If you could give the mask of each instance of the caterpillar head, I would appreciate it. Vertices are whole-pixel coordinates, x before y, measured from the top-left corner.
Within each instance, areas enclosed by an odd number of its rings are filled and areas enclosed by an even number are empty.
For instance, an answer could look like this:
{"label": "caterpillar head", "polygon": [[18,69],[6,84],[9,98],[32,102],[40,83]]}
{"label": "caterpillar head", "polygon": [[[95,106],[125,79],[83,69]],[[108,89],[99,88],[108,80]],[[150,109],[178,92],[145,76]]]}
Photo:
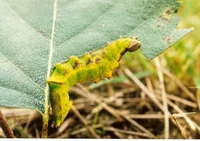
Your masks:
{"label": "caterpillar head", "polygon": [[137,40],[137,37],[133,37],[133,39],[131,43],[126,49],[126,51],[131,52],[135,51],[135,50],[139,49],[139,48],[141,44],[141,42]]}

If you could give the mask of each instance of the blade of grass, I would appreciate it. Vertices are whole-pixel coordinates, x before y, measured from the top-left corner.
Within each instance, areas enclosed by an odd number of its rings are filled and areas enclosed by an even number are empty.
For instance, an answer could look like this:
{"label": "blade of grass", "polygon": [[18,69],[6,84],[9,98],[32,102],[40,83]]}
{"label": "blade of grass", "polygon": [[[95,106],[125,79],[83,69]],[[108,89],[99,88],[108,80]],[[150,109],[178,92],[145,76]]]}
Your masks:
{"label": "blade of grass", "polygon": [[164,84],[164,80],[163,75],[161,70],[159,69],[161,65],[160,62],[159,58],[157,56],[154,60],[155,64],[157,68],[157,71],[160,83],[160,87],[162,96],[163,106],[165,110],[164,111],[164,120],[165,124],[163,125],[165,125],[165,129],[164,133],[165,135],[165,139],[168,139],[169,137],[169,116],[168,112],[169,114],[167,102],[167,98]]}

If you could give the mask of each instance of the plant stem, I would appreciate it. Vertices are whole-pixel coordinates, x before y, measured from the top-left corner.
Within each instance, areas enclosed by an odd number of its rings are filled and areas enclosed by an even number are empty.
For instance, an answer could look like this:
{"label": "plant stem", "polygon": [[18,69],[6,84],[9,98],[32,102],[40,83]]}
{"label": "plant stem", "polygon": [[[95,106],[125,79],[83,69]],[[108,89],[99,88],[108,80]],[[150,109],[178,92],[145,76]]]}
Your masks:
{"label": "plant stem", "polygon": [[49,115],[43,115],[43,124],[42,129],[41,138],[47,138],[48,136],[48,123]]}

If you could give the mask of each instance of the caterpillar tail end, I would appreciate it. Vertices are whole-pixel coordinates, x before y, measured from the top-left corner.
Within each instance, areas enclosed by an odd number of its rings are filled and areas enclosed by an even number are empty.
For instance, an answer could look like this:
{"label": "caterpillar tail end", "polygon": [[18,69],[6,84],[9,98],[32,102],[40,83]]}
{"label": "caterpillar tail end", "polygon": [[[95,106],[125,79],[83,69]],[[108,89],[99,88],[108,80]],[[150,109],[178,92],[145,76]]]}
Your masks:
{"label": "caterpillar tail end", "polygon": [[62,124],[68,113],[73,103],[70,101],[68,101],[65,105],[63,109],[63,113],[62,111],[63,114],[61,119],[59,118],[54,118],[52,123],[51,126],[52,128],[55,127],[57,128],[58,127]]}

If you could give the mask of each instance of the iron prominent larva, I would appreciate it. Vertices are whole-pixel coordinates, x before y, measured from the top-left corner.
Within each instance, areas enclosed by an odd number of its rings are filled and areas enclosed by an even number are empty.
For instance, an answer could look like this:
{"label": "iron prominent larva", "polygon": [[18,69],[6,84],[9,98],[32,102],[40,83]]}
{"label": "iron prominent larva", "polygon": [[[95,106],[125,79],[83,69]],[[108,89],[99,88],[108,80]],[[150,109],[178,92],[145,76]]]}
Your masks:
{"label": "iron prominent larva", "polygon": [[52,126],[58,127],[63,121],[67,115],[72,105],[72,101],[69,101],[69,97],[68,92],[71,86],[75,85],[77,83],[83,83],[88,80],[92,81],[96,83],[102,78],[108,78],[112,77],[112,69],[118,68],[120,59],[123,54],[127,52],[132,52],[136,50],[140,47],[140,42],[135,37],[131,38],[121,38],[112,43],[108,43],[106,46],[99,50],[95,51],[91,53],[86,53],[82,57],[71,56],[69,60],[62,63],[56,63],[52,73],[50,77],[47,81],[49,85],[50,89],[50,98],[53,114],[53,121]]}

